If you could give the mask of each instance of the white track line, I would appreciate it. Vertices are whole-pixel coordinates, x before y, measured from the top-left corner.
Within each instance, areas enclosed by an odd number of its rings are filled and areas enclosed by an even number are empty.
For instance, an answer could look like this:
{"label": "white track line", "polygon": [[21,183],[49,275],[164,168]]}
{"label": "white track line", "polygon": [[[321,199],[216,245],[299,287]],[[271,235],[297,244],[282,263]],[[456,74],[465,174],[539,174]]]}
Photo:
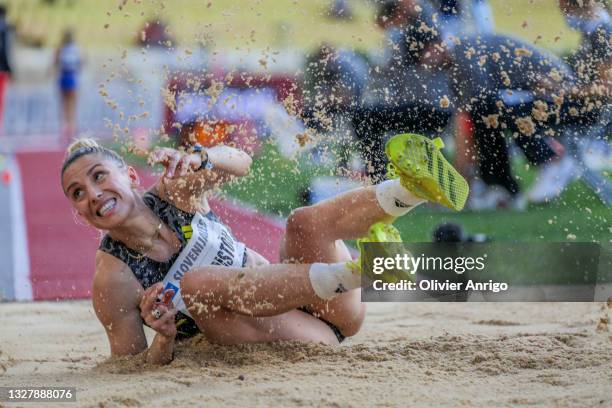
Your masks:
{"label": "white track line", "polygon": [[30,261],[28,247],[26,220],[24,211],[23,188],[20,172],[18,164],[13,156],[9,156],[7,162],[7,167],[11,173],[12,177],[9,187],[9,205],[11,213],[13,252],[14,266],[13,264],[14,292],[15,300],[22,301],[28,301],[33,299],[33,294],[30,273]]}

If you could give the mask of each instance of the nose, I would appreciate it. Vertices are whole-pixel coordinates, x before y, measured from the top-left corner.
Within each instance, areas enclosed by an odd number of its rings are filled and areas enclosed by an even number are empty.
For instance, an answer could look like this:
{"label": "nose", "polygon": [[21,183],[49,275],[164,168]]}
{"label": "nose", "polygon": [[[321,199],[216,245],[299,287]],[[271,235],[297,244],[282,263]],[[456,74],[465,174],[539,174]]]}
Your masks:
{"label": "nose", "polygon": [[87,187],[89,198],[90,196],[93,201],[95,201],[99,200],[102,196],[103,193],[101,189],[97,186],[98,185],[92,184]]}

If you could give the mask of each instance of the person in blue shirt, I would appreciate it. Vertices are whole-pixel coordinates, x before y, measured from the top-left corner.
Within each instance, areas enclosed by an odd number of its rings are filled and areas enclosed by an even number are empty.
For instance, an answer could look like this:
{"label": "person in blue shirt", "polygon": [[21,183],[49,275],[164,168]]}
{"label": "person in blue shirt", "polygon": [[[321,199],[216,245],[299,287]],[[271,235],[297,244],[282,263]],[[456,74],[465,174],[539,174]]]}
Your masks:
{"label": "person in blue shirt", "polygon": [[76,134],[76,113],[79,78],[82,62],[79,48],[74,40],[72,31],[66,30],[63,35],[62,42],[56,53],[55,63],[58,74],[58,84],[60,92],[62,116],[62,136],[64,140],[68,140]]}

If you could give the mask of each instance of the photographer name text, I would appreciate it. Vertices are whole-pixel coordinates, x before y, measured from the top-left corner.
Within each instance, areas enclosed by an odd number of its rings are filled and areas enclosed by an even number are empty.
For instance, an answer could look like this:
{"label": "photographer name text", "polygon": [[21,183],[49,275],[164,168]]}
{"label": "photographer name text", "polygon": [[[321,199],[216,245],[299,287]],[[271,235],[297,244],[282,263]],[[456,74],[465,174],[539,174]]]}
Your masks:
{"label": "photographer name text", "polygon": [[[451,271],[459,275],[472,271],[482,272],[485,268],[486,255],[479,257],[449,257],[413,256],[406,254],[398,254],[393,257],[373,257],[372,262],[372,272],[376,275],[381,275],[386,272],[395,271],[402,271],[413,276],[418,272],[437,271]],[[372,288],[377,291],[488,291],[496,293],[508,290],[508,284],[504,282],[496,282],[492,280],[484,281],[476,281],[469,279],[463,282],[458,282],[449,280],[423,279],[418,280],[410,279],[402,279],[396,282],[386,282],[382,279],[377,279],[372,282]]]}

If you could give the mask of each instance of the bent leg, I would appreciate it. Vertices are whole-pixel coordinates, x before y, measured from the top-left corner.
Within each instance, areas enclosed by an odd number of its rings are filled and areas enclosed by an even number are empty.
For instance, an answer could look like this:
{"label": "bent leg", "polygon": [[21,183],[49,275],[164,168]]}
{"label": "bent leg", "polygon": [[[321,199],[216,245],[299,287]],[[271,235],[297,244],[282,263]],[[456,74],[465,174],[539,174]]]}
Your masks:
{"label": "bent leg", "polygon": [[235,268],[212,266],[197,269],[187,273],[181,281],[181,290],[183,299],[196,323],[209,341],[220,344],[236,344],[254,342],[266,342],[284,340],[338,344],[338,339],[325,323],[315,317],[295,309],[318,298],[310,285],[309,273],[310,265],[287,265],[262,265],[257,267]]}
{"label": "bent leg", "polygon": [[[351,260],[351,255],[343,240],[348,239],[355,239],[366,235],[370,226],[378,222],[392,222],[394,218],[385,212],[378,203],[375,186],[371,186],[352,190],[312,206],[300,208],[292,212],[287,221],[287,227],[281,252],[282,260],[303,263],[323,262],[328,263],[346,262]],[[361,303],[360,290],[352,290],[330,300],[316,299],[305,307],[315,315],[335,325],[346,336],[351,336],[357,333],[363,322],[365,315],[365,304]]]}
{"label": "bent leg", "polygon": [[355,239],[366,235],[370,226],[378,222],[392,222],[394,218],[385,212],[378,203],[376,195],[376,187],[371,186],[356,189],[339,195],[312,206],[299,208],[293,211],[288,218],[285,235],[281,252],[281,260],[302,263],[324,262],[331,263],[350,260],[350,253],[341,240]]}

